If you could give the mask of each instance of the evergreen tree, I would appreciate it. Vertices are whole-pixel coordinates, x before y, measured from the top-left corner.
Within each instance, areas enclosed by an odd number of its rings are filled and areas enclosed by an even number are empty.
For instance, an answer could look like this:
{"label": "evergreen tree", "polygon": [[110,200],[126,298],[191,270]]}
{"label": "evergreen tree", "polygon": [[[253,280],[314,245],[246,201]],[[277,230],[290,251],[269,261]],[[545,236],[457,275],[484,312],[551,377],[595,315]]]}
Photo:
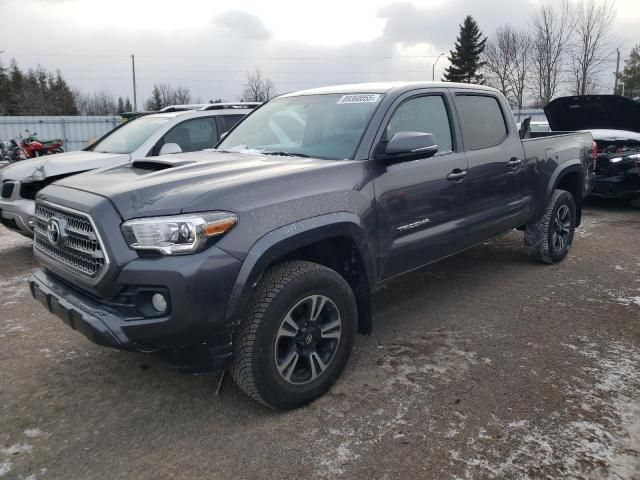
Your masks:
{"label": "evergreen tree", "polygon": [[78,115],[78,109],[75,101],[75,97],[71,89],[59,70],[57,70],[55,77],[52,74],[52,82],[49,89],[50,102],[55,106],[56,114],[63,115]]}
{"label": "evergreen tree", "polygon": [[64,79],[60,71],[50,72],[40,65],[25,72],[21,70],[15,60],[12,60],[9,69],[6,69],[0,64],[0,115],[75,115],[78,111],[74,95],[69,86]]}
{"label": "evergreen tree", "polygon": [[484,64],[481,60],[481,56],[485,48],[485,44],[487,40],[483,35],[474,19],[468,14],[460,28],[460,32],[456,40],[454,51],[452,49],[448,58],[450,65],[446,70],[444,76],[445,81],[453,82],[474,83],[483,84],[483,78],[480,71]]}
{"label": "evergreen tree", "polygon": [[133,107],[129,98],[127,97],[124,104],[124,110],[125,112],[129,112],[133,111]]}
{"label": "evergreen tree", "polygon": [[155,83],[152,91],[151,98],[148,99],[146,103],[146,109],[150,111],[155,111],[160,110],[163,106],[163,101],[160,90],[158,86]]}
{"label": "evergreen tree", "polygon": [[622,85],[624,85],[624,94],[626,97],[633,98],[640,96],[640,44],[637,44],[631,51],[628,58],[625,62],[625,66],[623,72],[619,76],[619,81],[617,94],[623,94],[623,89]]}
{"label": "evergreen tree", "polygon": [[6,67],[0,61],[0,115],[6,115],[8,111],[9,105],[10,84],[8,75]]}
{"label": "evergreen tree", "polygon": [[118,97],[117,109],[117,113],[120,114],[124,113],[125,112],[125,108],[123,99],[122,97]]}

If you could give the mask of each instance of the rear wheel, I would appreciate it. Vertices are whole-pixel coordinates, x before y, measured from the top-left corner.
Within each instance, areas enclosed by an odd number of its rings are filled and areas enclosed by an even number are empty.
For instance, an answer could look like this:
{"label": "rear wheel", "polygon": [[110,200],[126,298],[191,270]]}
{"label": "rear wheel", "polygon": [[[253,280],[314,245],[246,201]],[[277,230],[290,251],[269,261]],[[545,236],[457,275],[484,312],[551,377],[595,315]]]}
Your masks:
{"label": "rear wheel", "polygon": [[231,371],[236,384],[252,398],[270,407],[280,409],[291,409],[306,404],[321,395],[335,382],[345,366],[351,351],[357,327],[357,312],[354,294],[345,279],[336,272],[320,265],[304,261],[292,261],[279,264],[267,271],[257,288],[249,315],[241,327],[234,346],[234,361]]}
{"label": "rear wheel", "polygon": [[544,215],[536,222],[525,226],[525,247],[528,254],[537,261],[549,264],[560,262],[567,254],[573,241],[576,218],[576,211],[575,204],[572,194],[564,190],[556,189],[552,195]]}

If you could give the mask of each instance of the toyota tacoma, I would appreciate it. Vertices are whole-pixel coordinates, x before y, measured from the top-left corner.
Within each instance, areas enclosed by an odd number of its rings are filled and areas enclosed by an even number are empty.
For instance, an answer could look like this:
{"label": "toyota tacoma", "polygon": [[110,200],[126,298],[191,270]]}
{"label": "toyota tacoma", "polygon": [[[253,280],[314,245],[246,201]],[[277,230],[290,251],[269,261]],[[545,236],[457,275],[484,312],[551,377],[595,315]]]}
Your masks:
{"label": "toyota tacoma", "polygon": [[131,163],[62,179],[38,192],[34,220],[34,251],[42,266],[29,279],[31,292],[47,309],[97,344],[155,355],[179,369],[198,372],[229,369],[237,385],[255,400],[277,409],[292,409],[316,399],[334,383],[347,363],[356,333],[369,334],[372,328],[371,292],[376,284],[516,229],[523,230],[525,249],[535,260],[552,265],[566,257],[580,220],[593,154],[591,133],[567,133],[522,141],[506,100],[497,90],[477,85],[421,82],[345,85],[281,95],[251,112],[210,151],[139,159]]}

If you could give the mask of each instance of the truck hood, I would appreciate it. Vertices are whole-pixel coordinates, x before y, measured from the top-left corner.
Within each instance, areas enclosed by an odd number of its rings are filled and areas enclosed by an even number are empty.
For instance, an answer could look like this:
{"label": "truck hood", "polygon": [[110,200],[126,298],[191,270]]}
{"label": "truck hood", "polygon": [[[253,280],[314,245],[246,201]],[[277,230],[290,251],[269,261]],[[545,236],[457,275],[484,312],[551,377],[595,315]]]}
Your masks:
{"label": "truck hood", "polygon": [[[124,219],[160,215],[168,215],[208,210],[229,209],[237,212],[243,205],[262,206],[268,196],[274,195],[287,196],[295,195],[297,185],[307,185],[308,190],[313,190],[314,180],[311,175],[340,175],[334,172],[335,167],[359,162],[344,160],[339,161],[255,154],[207,151],[148,158],[111,168],[89,172],[57,181],[55,184],[103,196],[111,201]],[[335,186],[336,182],[324,182]]]}
{"label": "truck hood", "polygon": [[621,130],[635,132],[640,132],[640,103],[625,97],[614,95],[587,95],[581,96],[562,97],[552,100],[544,109],[552,131],[568,131],[602,129]]}
{"label": "truck hood", "polygon": [[47,178],[83,172],[94,169],[125,163],[131,159],[129,154],[116,154],[87,151],[73,151],[20,161],[3,168],[1,174],[3,180],[15,180],[24,182],[41,181]]}

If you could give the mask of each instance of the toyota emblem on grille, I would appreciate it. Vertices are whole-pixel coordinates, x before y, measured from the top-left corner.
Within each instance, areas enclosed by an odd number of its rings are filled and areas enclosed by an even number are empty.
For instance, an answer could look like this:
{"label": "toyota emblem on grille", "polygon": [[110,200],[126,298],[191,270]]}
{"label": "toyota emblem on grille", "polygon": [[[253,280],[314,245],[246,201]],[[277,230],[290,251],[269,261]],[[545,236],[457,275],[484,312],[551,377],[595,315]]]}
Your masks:
{"label": "toyota emblem on grille", "polygon": [[57,246],[60,242],[62,237],[61,232],[60,226],[58,220],[54,218],[49,220],[47,227],[47,237],[49,241],[52,245]]}

